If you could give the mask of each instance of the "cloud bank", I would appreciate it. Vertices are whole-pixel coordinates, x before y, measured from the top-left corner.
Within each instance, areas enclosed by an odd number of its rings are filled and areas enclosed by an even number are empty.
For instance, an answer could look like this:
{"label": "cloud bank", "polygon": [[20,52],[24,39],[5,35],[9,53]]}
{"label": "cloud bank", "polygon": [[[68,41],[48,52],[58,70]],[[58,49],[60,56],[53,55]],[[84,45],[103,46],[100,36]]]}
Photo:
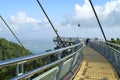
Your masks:
{"label": "cloud bank", "polygon": [[15,25],[15,27],[18,27],[20,29],[22,27],[26,28],[24,29],[28,28],[26,29],[39,30],[40,29],[40,25],[43,26],[44,24],[44,26],[49,23],[45,20],[38,20],[31,17],[28,17],[26,13],[24,12],[19,12],[16,16],[12,16],[10,17],[11,21],[11,23]]}
{"label": "cloud bank", "polygon": [[[75,37],[73,36],[84,37],[98,37],[103,38],[99,27],[94,14],[90,5],[89,1],[87,0],[85,0],[84,4],[82,5],[81,5],[77,3],[75,5],[74,11],[75,11],[73,15],[64,16],[61,22],[55,22],[60,24],[54,24],[56,29],[57,29],[61,36],[70,36]],[[54,37],[55,35],[50,25],[46,19],[36,19],[27,15],[27,13],[23,12],[18,12],[18,14],[10,17],[11,24],[10,24],[15,32],[20,32],[17,34],[23,34],[25,33],[27,37],[29,36],[36,37],[33,35],[39,35],[41,37]],[[119,36],[120,28],[119,30],[120,21],[120,0],[110,0],[110,1],[105,3],[104,6],[98,5],[97,4],[95,5],[94,6],[99,18],[104,30],[107,37],[108,38],[115,37]],[[79,24],[81,25],[78,29],[77,24]],[[2,29],[0,29],[0,32],[2,32]],[[28,31],[28,35],[27,33]]]}
{"label": "cloud bank", "polygon": [[[98,25],[96,21],[95,17],[89,2],[90,1],[86,0],[85,1],[84,5],[75,4],[75,15],[71,16],[67,16],[65,17],[63,22],[61,23],[64,24],[68,24],[75,25],[79,23],[81,23],[81,26],[88,27],[96,27]],[[100,6],[98,5],[94,6],[100,20],[102,25],[105,27],[110,27],[119,26],[120,24],[119,22],[120,18],[120,0],[113,0],[109,2],[107,2],[104,6]]]}
{"label": "cloud bank", "polygon": [[[99,27],[94,14],[90,4],[88,0],[85,0],[85,3],[83,5],[75,4],[75,14],[70,16],[65,16],[64,19],[61,24],[66,26],[67,25],[75,26],[80,23],[82,31],[81,29],[81,33],[84,33],[85,30],[87,35],[86,36],[83,34],[85,37],[93,37],[91,36],[95,37],[95,35],[101,38],[102,38],[104,37],[100,35],[102,35],[100,31]],[[105,6],[98,5],[94,5],[96,11],[100,21],[102,25],[106,35],[108,38],[112,37],[116,37],[117,34],[117,37],[120,31],[119,27],[120,25],[120,0],[112,0],[110,1],[105,4],[103,5]],[[92,34],[93,33],[95,34]]]}

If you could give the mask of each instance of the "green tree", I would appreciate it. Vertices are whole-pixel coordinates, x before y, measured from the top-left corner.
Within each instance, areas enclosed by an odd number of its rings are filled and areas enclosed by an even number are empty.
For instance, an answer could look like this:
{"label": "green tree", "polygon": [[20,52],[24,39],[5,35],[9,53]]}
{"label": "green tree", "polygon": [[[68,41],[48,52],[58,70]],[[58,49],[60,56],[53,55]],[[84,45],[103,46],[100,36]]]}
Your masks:
{"label": "green tree", "polygon": [[[0,60],[4,60],[18,57],[29,55],[32,53],[28,50],[15,43],[8,41],[4,38],[1,38],[0,41]],[[14,75],[15,77],[15,66],[10,66],[8,67],[0,68],[0,80],[8,80],[8,79],[13,77]]]}
{"label": "green tree", "polygon": [[115,43],[115,42],[114,38],[111,38],[111,42],[114,43]]}
{"label": "green tree", "polygon": [[0,60],[2,60],[2,52],[0,50]]}

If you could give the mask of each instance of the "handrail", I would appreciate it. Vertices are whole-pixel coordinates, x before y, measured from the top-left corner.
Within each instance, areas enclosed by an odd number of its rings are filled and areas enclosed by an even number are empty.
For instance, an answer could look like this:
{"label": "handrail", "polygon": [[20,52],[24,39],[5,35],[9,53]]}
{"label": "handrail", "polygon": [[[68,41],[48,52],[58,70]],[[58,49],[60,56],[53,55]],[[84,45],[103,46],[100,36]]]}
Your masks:
{"label": "handrail", "polygon": [[116,49],[116,47],[119,48],[118,50],[120,51],[120,45],[109,42],[106,42],[107,44]]}
{"label": "handrail", "polygon": [[[114,50],[115,52],[120,53],[120,51],[116,49],[115,48],[105,44],[101,44],[103,45],[110,49]],[[112,42],[111,44],[113,44]],[[108,43],[108,42],[107,41],[107,43]]]}
{"label": "handrail", "polygon": [[115,48],[117,47],[110,46],[110,44],[118,47],[119,49],[120,47],[119,46],[112,43],[99,41],[89,41],[89,46],[101,54],[107,58],[105,59],[108,59],[114,67],[116,70],[116,71],[120,77],[120,50],[118,49]]}
{"label": "handrail", "polygon": [[30,60],[34,60],[34,59],[43,57],[48,56],[53,54],[57,54],[55,53],[59,52],[72,48],[82,44],[83,43],[79,43],[79,44],[74,45],[64,48],[59,49],[54,51],[48,52],[41,54],[39,54],[27,56],[16,58],[6,60],[0,61],[0,67],[2,67],[14,64],[21,62],[25,62]]}
{"label": "handrail", "polygon": [[[120,45],[109,42],[99,41],[96,42],[95,40],[92,41],[91,39],[91,41],[100,45],[101,44],[117,52],[120,52],[120,50],[119,50],[114,47],[119,47],[120,49]],[[111,46],[110,47],[110,45],[111,45]]]}
{"label": "handrail", "polygon": [[[22,57],[10,59],[6,60],[0,61],[0,68],[4,68],[4,67],[13,65],[16,66],[16,76],[11,76],[13,77],[9,80],[15,80],[24,79],[22,78],[26,79],[31,78],[33,75],[35,78],[36,73],[37,75],[38,73],[51,68],[55,66],[56,66],[60,67],[58,68],[61,69],[60,65],[61,65],[69,59],[71,59],[72,57],[71,64],[73,63],[77,64],[78,60],[80,60],[81,62],[82,56],[81,52],[84,46],[82,42],[68,47],[63,48],[49,52],[48,52],[41,54],[36,54]],[[44,57],[51,59],[50,58],[51,55],[55,55],[57,59],[57,60],[54,61],[50,60],[50,63],[48,59],[47,61],[49,62],[45,65],[45,64],[40,67],[40,66],[34,68],[24,73],[24,71],[27,71],[25,70],[23,69],[26,68],[22,65],[27,64],[27,62],[41,59]],[[71,68],[68,70],[71,71],[71,69],[76,65],[70,65]],[[62,70],[59,70],[59,74],[60,72]],[[79,57],[77,56],[75,55],[79,55]],[[60,78],[64,78],[62,77],[64,76],[60,77]],[[63,55],[66,54],[65,56]]]}
{"label": "handrail", "polygon": [[[53,67],[53,66],[58,64],[71,57],[76,54],[77,50],[75,53],[74,51],[74,53],[67,56],[62,59],[56,61],[50,64],[48,64],[39,68],[36,69],[28,72],[22,75],[15,77],[9,80],[18,80],[27,76],[33,75],[38,72],[42,71],[51,67]],[[78,50],[78,51],[81,50],[82,50],[83,47]]]}
{"label": "handrail", "polygon": [[104,42],[106,43],[119,47],[120,47],[120,45],[109,42]]}
{"label": "handrail", "polygon": [[[117,50],[119,53],[120,51],[120,45],[109,42],[100,41],[96,40],[91,40],[89,41],[95,42],[99,44],[101,44],[101,43],[106,46],[114,50]],[[119,49],[116,49],[116,47],[119,48]]]}

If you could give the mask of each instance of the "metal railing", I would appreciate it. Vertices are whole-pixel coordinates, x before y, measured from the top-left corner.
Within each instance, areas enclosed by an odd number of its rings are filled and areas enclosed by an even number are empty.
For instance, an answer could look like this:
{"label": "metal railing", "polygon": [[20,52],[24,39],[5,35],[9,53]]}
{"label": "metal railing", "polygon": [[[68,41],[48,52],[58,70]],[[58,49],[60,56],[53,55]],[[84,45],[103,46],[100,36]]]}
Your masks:
{"label": "metal railing", "polygon": [[[12,65],[16,66],[16,71],[13,72],[16,72],[16,76],[14,76],[14,77],[10,79],[13,80],[32,80],[30,79],[36,80],[35,77],[38,77],[43,74],[47,74],[46,75],[47,76],[41,77],[40,78],[39,80],[43,80],[43,78],[47,79],[46,78],[50,79],[50,77],[51,76],[47,77],[49,75],[51,75],[52,78],[54,74],[55,75],[54,78],[55,79],[51,78],[51,80],[60,80],[64,78],[67,74],[68,72],[72,72],[72,70],[74,67],[78,62],[78,60],[81,60],[82,62],[82,56],[81,52],[83,47],[84,47],[83,43],[79,43],[75,45],[74,45],[64,48],[59,49],[54,51],[48,52],[41,54],[39,54],[27,56],[11,59],[0,61],[0,68],[8,67],[9,66],[14,66]],[[33,69],[29,71],[26,71],[25,68],[26,63],[32,61],[36,60],[37,61],[42,58],[47,62],[47,63],[43,65]],[[52,61],[51,58],[52,54],[53,55],[55,56],[52,58],[56,58],[56,59]],[[26,66],[29,67],[33,65],[33,64],[28,65],[30,66]],[[58,67],[58,70],[57,68],[53,69],[51,69],[55,67]],[[69,69],[67,70],[65,71],[67,72],[64,72],[65,70],[63,69]],[[52,72],[50,73],[50,71],[54,71]],[[66,73],[63,75],[61,74]],[[40,65],[39,63],[38,65]],[[48,74],[49,72],[50,74]],[[73,75],[75,75],[74,73]]]}
{"label": "metal railing", "polygon": [[108,59],[115,68],[119,76],[120,76],[120,46],[109,42],[95,41],[97,40],[92,40],[90,41],[89,42],[89,46],[95,50],[100,53]]}
{"label": "metal railing", "polygon": [[106,42],[102,44],[105,44],[119,51],[120,51],[120,45],[109,42]]}
{"label": "metal railing", "polygon": [[[61,40],[65,42],[75,42],[80,39],[78,38],[66,37],[61,37]],[[58,41],[57,37],[56,37],[52,40],[54,41]]]}

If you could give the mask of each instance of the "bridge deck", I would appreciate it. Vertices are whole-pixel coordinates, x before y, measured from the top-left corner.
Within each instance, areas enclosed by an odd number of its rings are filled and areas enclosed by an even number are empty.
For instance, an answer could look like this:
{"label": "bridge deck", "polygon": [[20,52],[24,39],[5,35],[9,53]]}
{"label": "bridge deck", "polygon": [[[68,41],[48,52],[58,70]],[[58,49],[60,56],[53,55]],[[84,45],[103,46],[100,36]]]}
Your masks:
{"label": "bridge deck", "polygon": [[84,57],[82,65],[80,69],[77,74],[73,80],[120,80],[117,75],[115,70],[111,64],[109,63],[107,59],[106,59],[101,55],[92,49],[86,46],[83,50],[83,53]]}

